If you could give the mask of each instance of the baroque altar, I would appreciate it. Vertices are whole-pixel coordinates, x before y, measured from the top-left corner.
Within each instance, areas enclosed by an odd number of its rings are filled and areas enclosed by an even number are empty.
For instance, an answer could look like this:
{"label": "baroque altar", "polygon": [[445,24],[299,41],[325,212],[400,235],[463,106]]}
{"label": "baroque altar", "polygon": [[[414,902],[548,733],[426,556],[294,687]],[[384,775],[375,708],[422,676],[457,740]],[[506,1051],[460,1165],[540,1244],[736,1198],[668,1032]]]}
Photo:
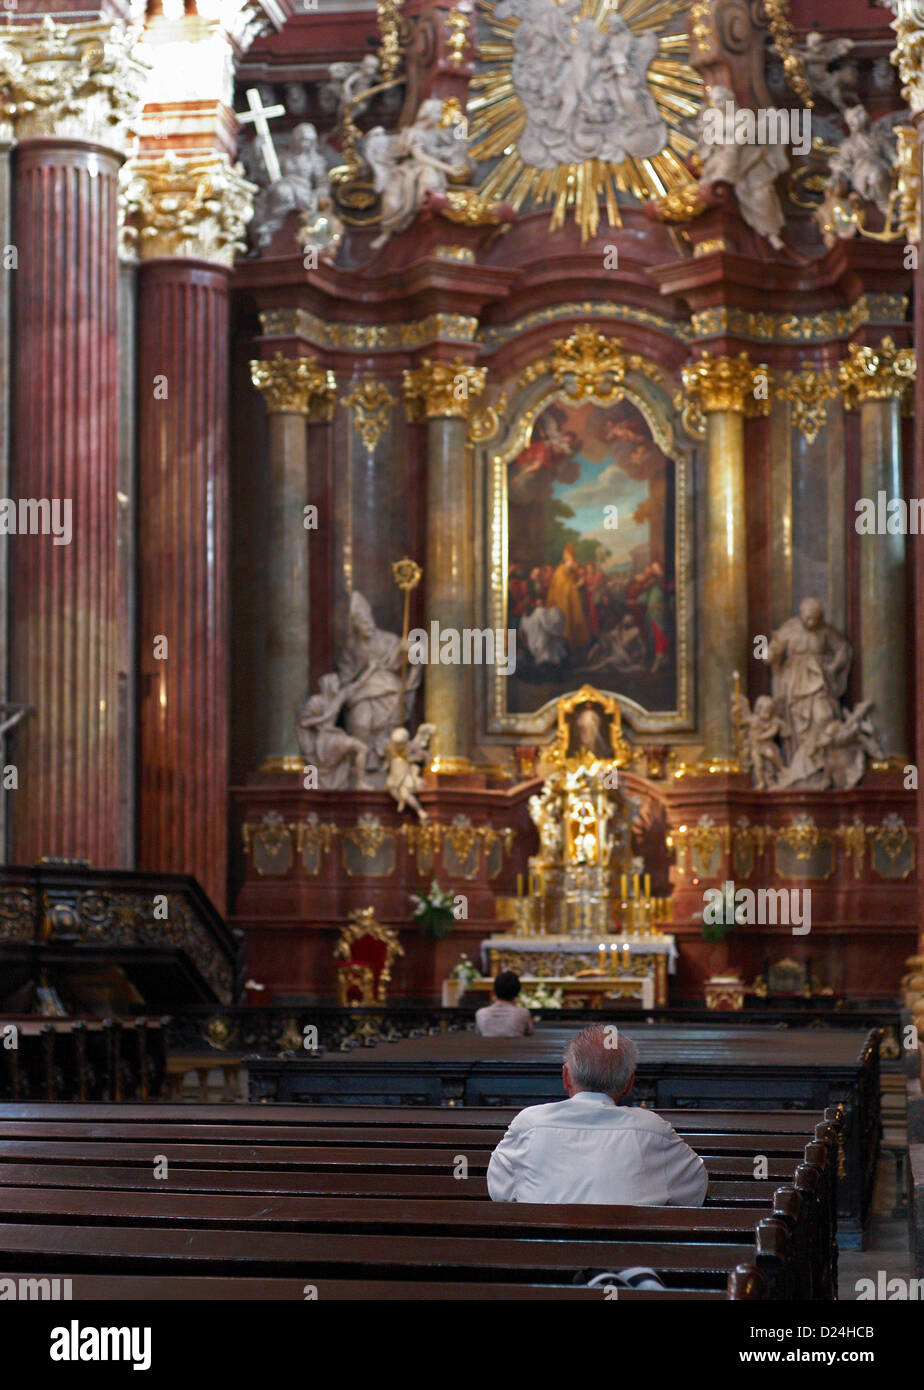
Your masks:
{"label": "baroque altar", "polygon": [[539,852],[529,858],[528,893],[512,902],[517,934],[492,936],[482,943],[482,966],[492,975],[507,968],[565,991],[590,974],[609,979],[618,994],[620,981],[644,979],[652,981],[652,1003],[667,1003],[667,974],[676,968],[677,952],[673,936],[661,934],[671,915],[671,900],[652,897],[643,861],[630,855],[634,803],[619,788],[619,769],[632,761],[632,750],[623,735],[618,702],[587,685],[557,702],[557,734],[539,766],[545,774],[541,791],[529,798],[528,809],[539,836]]}

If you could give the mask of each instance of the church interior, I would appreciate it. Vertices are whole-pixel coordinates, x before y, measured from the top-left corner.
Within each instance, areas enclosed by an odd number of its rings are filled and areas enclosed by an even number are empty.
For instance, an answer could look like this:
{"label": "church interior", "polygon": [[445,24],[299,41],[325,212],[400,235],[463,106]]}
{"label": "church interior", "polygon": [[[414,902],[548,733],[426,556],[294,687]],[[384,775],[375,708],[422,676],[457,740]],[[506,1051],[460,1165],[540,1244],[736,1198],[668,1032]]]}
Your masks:
{"label": "church interior", "polygon": [[[0,1004],[0,1298],[132,1301],[543,1301],[734,1302],[810,1303],[924,1298],[924,876],[918,863],[924,711],[924,392],[915,372],[924,326],[920,273],[924,20],[918,0],[123,0],[4,0],[0,34]],[[562,1100],[562,1048],[591,1024],[634,1038],[639,1062],[626,1104],[656,1110],[703,1160],[711,1186],[702,1207],[490,1202],[490,1155],[521,1108]],[[530,1036],[486,1036],[476,1019],[513,971]],[[645,1287],[582,1276],[629,1266],[652,1272]]]}

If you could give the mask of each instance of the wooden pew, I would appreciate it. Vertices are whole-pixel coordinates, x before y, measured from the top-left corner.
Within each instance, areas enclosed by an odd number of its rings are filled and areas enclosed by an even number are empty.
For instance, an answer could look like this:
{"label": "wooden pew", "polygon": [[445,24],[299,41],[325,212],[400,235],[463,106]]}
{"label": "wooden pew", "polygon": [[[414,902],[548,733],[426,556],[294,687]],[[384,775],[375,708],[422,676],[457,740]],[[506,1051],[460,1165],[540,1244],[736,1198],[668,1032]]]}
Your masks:
{"label": "wooden pew", "polygon": [[[133,1167],[119,1166],[122,1160],[151,1167],[153,1158],[152,1144],[169,1158],[171,1175],[170,1196],[178,1195],[183,1183],[199,1192],[207,1192],[219,1187],[224,1196],[228,1195],[226,1184],[235,1182],[235,1176],[223,1170],[228,1161],[259,1166],[259,1192],[267,1191],[266,1163],[276,1161],[280,1152],[295,1165],[295,1171],[277,1175],[285,1180],[269,1187],[306,1195],[306,1162],[316,1159],[321,1165],[338,1161],[337,1151],[329,1146],[317,1147],[305,1139],[342,1137],[343,1126],[327,1126],[318,1137],[315,1126],[279,1126],[267,1124],[257,1138],[265,1140],[250,1149],[220,1143],[221,1139],[229,1136],[229,1126],[183,1125],[178,1118],[171,1126],[143,1125],[140,1115],[130,1124],[80,1124],[78,1114],[86,1108],[77,1107],[68,1124],[55,1125],[50,1121],[39,1121],[36,1126],[42,1137],[36,1140],[2,1140],[0,1147],[0,1173],[15,1168],[17,1175],[27,1171],[22,1164],[10,1163],[10,1156],[22,1152],[23,1144],[33,1161],[29,1183],[36,1187],[55,1183],[54,1173],[70,1172],[72,1162],[81,1165],[88,1155],[98,1163],[104,1159],[104,1166],[94,1168],[90,1177],[82,1180],[81,1185],[89,1184],[95,1189],[106,1183],[106,1172],[113,1164],[118,1167],[118,1183],[130,1182],[134,1191],[139,1189],[139,1176],[161,1212],[167,1209],[159,1205],[167,1193],[151,1172],[135,1175]],[[357,1180],[361,1178],[359,1189],[366,1201],[381,1195],[397,1196],[394,1185],[404,1174],[383,1175],[381,1168],[390,1158],[403,1159],[408,1169],[408,1187],[415,1191],[418,1201],[437,1195],[431,1184],[440,1183],[439,1195],[447,1198],[443,1220],[458,1222],[458,1211],[475,1212],[471,1199],[484,1196],[483,1179],[478,1171],[465,1183],[455,1183],[448,1175],[455,1157],[448,1147],[441,1154],[442,1165],[435,1176],[427,1176],[432,1157],[441,1150],[428,1148],[429,1141],[465,1140],[471,1137],[471,1131],[462,1132],[445,1129],[436,1133],[407,1126],[403,1132],[375,1130],[369,1125],[353,1127],[353,1160],[370,1159],[372,1171],[350,1176],[345,1183],[343,1173],[324,1174],[323,1190],[328,1200],[336,1200],[335,1192],[357,1194]],[[819,1228],[819,1212],[828,1210],[820,1203],[821,1183],[816,1177],[815,1185],[802,1183],[803,1192],[792,1190],[784,1201],[776,1193],[776,1217],[787,1224],[803,1275],[795,1276],[802,1297],[818,1296],[817,1291],[831,1283],[826,1264],[828,1247]],[[741,1229],[741,1210],[721,1212],[708,1209],[687,1212],[679,1224],[685,1229],[695,1232],[697,1220],[709,1231],[718,1231],[724,1220],[726,1235],[732,1235]],[[774,1136],[750,1134],[744,1144],[740,1136],[732,1139],[731,1147],[743,1149],[746,1162],[743,1172],[749,1176],[753,1173],[751,1158],[756,1143],[759,1152],[771,1148]],[[66,1192],[43,1193],[49,1204],[41,1219],[67,1213],[75,1196]],[[87,1218],[104,1219],[109,1211],[124,1218],[128,1208],[119,1208],[117,1193],[114,1207],[107,1209],[106,1200],[101,1200],[97,1209],[90,1204],[86,1209]],[[494,1140],[502,1131],[498,1128],[481,1150],[469,1154],[472,1167],[483,1171]],[[753,1204],[768,1203],[770,1186],[750,1183],[747,1197]],[[210,1143],[174,1145],[173,1136],[202,1138],[203,1128],[219,1131]],[[835,1126],[829,1126],[831,1133],[815,1141],[815,1157],[824,1163],[834,1136]],[[191,1161],[199,1163],[207,1156],[216,1162],[212,1171],[198,1174],[176,1166]],[[288,1145],[284,1151],[270,1141],[279,1137],[280,1128],[288,1139],[300,1130],[300,1143]],[[2,1132],[22,1133],[29,1126],[24,1118],[3,1123]],[[44,1140],[49,1127],[56,1133],[62,1130],[71,1135],[71,1144]],[[781,1167],[769,1175],[774,1178],[792,1176],[791,1166],[781,1159]],[[416,1202],[415,1224],[425,1221],[430,1213]],[[706,1160],[713,1167],[728,1163],[728,1155],[719,1154]],[[492,1226],[497,1226],[499,1206],[488,1204]],[[17,1203],[6,1200],[0,1210],[14,1215]],[[385,1140],[398,1146],[389,1153],[378,1148],[378,1142]],[[655,1209],[646,1209],[643,1225],[656,1225],[658,1218],[646,1215]],[[720,1147],[730,1136],[705,1136]],[[791,1155],[799,1146],[786,1138],[784,1145]],[[11,1173],[3,1181],[8,1186],[15,1185],[15,1174]],[[277,1112],[263,1109],[260,1116],[267,1120]],[[340,1145],[340,1160],[346,1147],[346,1162],[350,1157],[350,1147]],[[187,1204],[187,1210],[192,1220],[198,1208]],[[160,1107],[150,1107],[147,1113],[159,1115]],[[335,1221],[335,1208],[329,1208],[329,1221]],[[138,1205],[142,1217],[148,1209],[143,1202]],[[312,1191],[317,1191],[317,1175],[313,1174]],[[469,1185],[477,1181],[481,1191],[477,1193]],[[95,1135],[93,1141],[83,1142],[87,1133]],[[384,1114],[391,1120],[395,1113],[389,1108]],[[209,1112],[217,1107],[194,1107]],[[427,1143],[418,1142],[421,1135],[427,1135]],[[555,1208],[541,1208],[545,1212],[551,1210],[555,1221]],[[744,1218],[747,1225],[753,1217],[753,1212]],[[657,1209],[669,1215],[673,1209]],[[236,1177],[239,1187],[242,1174],[238,1172]],[[46,1177],[40,1180],[35,1176],[44,1172]],[[253,1193],[254,1187],[246,1183],[247,1190]],[[339,1180],[331,1184],[331,1175]],[[429,1184],[425,1192],[420,1184]],[[319,1215],[317,1221],[327,1224]],[[0,1187],[0,1203],[4,1200]],[[111,1192],[107,1200],[114,1201]]]}
{"label": "wooden pew", "polygon": [[0,1226],[0,1266],[15,1275],[22,1271],[94,1273],[119,1277],[125,1274],[198,1274],[279,1277],[296,1276],[309,1284],[323,1278],[406,1279],[424,1275],[435,1283],[496,1279],[503,1283],[567,1283],[579,1272],[645,1266],[653,1268],[668,1285],[720,1290],[737,1267],[755,1263],[767,1279],[771,1298],[790,1298],[793,1284],[789,1236],[783,1221],[766,1219],[758,1221],[754,1240],[738,1243],[579,1239],[515,1239],[445,1235],[370,1235],[186,1228],[166,1231],[145,1226],[13,1224]]}

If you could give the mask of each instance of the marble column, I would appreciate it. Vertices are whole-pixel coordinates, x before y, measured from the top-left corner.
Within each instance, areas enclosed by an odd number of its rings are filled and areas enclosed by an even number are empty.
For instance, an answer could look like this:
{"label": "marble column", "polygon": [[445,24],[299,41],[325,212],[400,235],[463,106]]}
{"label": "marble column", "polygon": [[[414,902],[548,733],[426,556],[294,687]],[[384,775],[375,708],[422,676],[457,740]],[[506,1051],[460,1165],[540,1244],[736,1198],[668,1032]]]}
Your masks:
{"label": "marble column", "polygon": [[[138,617],[140,761],[138,858],[141,869],[194,874],[221,912],[226,900],[229,727],[228,302],[229,269],[250,212],[253,189],[222,155],[206,159],[134,160],[129,224],[150,230],[139,242],[138,306],[139,468]],[[150,208],[159,209],[155,233],[151,234]]]}
{"label": "marble column", "polygon": [[[753,366],[745,352],[734,358],[704,352],[698,361],[683,370],[683,384],[692,404],[706,417],[705,522],[705,548],[702,558],[702,642],[700,650],[702,707],[699,722],[708,759],[733,766],[736,756],[735,725],[732,713],[733,671],[738,670],[744,683],[753,637],[748,624],[745,506],[744,418],[769,414],[769,378],[763,366]],[[755,394],[759,373],[767,377],[768,389],[759,398]]]}
{"label": "marble column", "polygon": [[[11,347],[10,332],[13,277],[5,267],[0,277],[0,496],[10,497],[10,422]],[[7,261],[13,249],[10,199],[11,175],[12,121],[0,118],[0,257]],[[9,547],[7,542],[0,549],[0,702],[7,702],[9,674],[7,667],[9,648],[8,608],[9,590]],[[7,863],[7,819],[9,795],[16,796],[0,786],[0,863]],[[7,751],[13,746],[7,737],[0,746],[0,762],[7,764]]]}
{"label": "marble column", "polygon": [[131,39],[122,31],[105,24],[16,26],[3,35],[17,62],[5,64],[4,87],[17,141],[13,159],[12,200],[17,269],[11,276],[15,320],[10,497],[36,499],[47,512],[34,529],[9,538],[11,698],[32,707],[16,735],[17,790],[11,799],[11,860],[29,864],[42,854],[82,857],[103,868],[119,864],[118,671],[120,596],[118,537],[119,436],[117,186],[127,122],[137,112],[142,73],[131,55]]}
{"label": "marble column", "polygon": [[309,546],[312,530],[305,526],[308,501],[308,420],[331,419],[336,399],[336,378],[308,358],[286,358],[277,353],[271,361],[254,361],[251,365],[252,382],[263,394],[268,415],[269,459],[268,489],[269,529],[266,537],[267,591],[265,662],[265,705],[261,722],[261,773],[301,772],[304,760],[298,752],[295,721],[297,709],[308,691],[310,676]]}
{"label": "marble column", "polygon": [[[860,616],[859,649],[863,699],[873,701],[872,716],[887,755],[903,757],[908,747],[907,708],[906,536],[878,532],[858,535],[860,567]],[[846,409],[859,409],[861,437],[861,497],[870,500],[878,516],[886,512],[877,504],[904,498],[901,439],[901,401],[914,385],[914,349],[899,348],[887,337],[877,348],[852,344],[838,372]]]}
{"label": "marble column", "polygon": [[[441,629],[462,630],[473,625],[473,529],[468,422],[475,400],[484,390],[486,371],[466,364],[459,358],[453,363],[424,359],[420,366],[404,373],[404,397],[409,420],[427,421],[426,527],[427,551],[424,572],[426,631],[435,620]],[[473,686],[471,666],[435,662],[436,653],[429,651],[430,663],[424,672],[426,721],[436,725],[434,769],[444,773],[468,772],[473,741]]]}
{"label": "marble column", "polygon": [[[923,252],[921,191],[924,174],[924,13],[919,0],[894,0],[892,28],[896,31],[896,46],[891,56],[902,80],[902,93],[912,114],[909,134],[899,133],[897,159],[903,228],[909,243],[915,244],[919,260]],[[917,763],[917,826],[924,827],[924,656],[924,643],[920,636],[924,612],[924,548],[918,542],[911,547],[913,567],[916,637],[914,644],[916,705],[914,746]],[[924,377],[918,373],[915,386],[914,453],[910,484],[911,497],[924,497]],[[913,276],[914,312],[914,342],[917,356],[924,354],[924,287],[920,267]],[[920,929],[919,954],[924,956],[924,875],[920,872],[920,848],[917,874]],[[920,994],[915,1011],[917,1023],[924,1021],[924,994]]]}

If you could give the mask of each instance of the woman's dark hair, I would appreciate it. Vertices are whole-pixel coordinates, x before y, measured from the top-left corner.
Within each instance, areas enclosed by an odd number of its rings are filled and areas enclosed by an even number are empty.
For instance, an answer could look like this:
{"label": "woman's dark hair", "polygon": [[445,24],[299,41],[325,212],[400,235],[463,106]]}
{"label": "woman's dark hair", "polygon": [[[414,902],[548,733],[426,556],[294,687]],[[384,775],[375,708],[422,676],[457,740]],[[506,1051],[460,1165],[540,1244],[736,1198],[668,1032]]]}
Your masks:
{"label": "woman's dark hair", "polygon": [[499,973],[494,982],[494,992],[497,998],[508,1002],[514,1000],[520,992],[520,980],[516,973],[510,970]]}

